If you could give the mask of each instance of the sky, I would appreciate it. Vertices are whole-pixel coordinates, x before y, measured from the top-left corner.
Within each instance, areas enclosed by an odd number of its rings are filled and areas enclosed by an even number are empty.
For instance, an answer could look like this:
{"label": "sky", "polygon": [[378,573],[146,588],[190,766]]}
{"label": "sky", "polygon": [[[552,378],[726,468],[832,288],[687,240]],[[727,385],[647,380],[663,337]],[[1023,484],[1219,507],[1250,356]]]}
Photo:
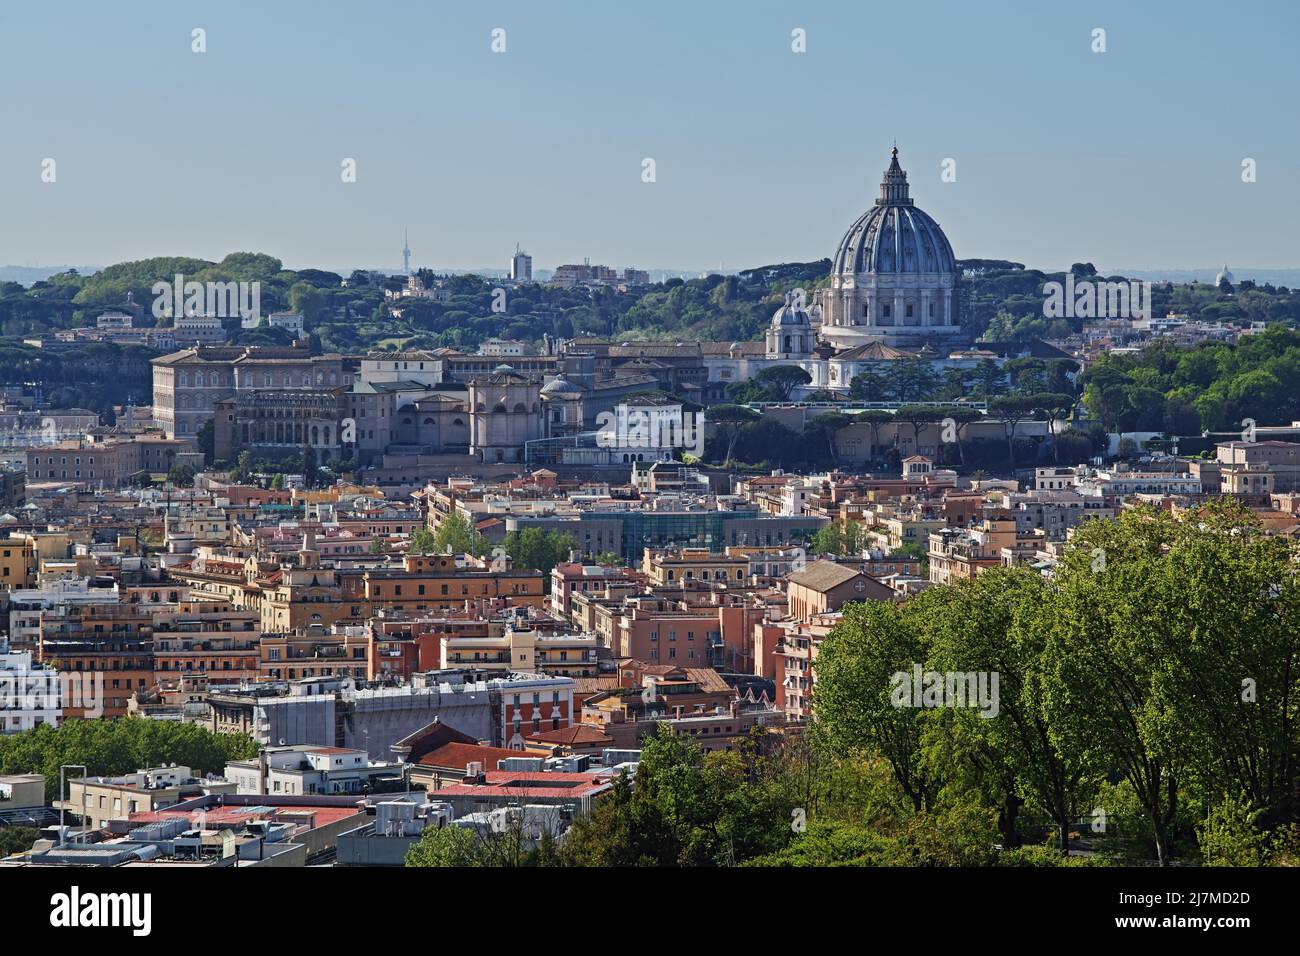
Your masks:
{"label": "sky", "polygon": [[[727,270],[829,257],[847,226],[874,201],[895,140],[916,202],[944,227],[959,258],[1006,258],[1049,270],[1088,260],[1101,268],[1300,267],[1300,124],[1295,123],[1300,3],[1276,0],[1240,6],[1198,2],[864,2],[728,0],[512,3],[301,0],[138,0],[28,3],[0,2],[0,265],[105,264],[162,254],[218,259],[230,251],[266,252],[293,268],[400,268],[403,230],[409,228],[413,267],[504,268],[517,242],[544,268],[585,259],[618,267]],[[194,29],[205,30],[206,52],[192,51]],[[807,52],[793,52],[793,30],[804,30]],[[346,159],[356,162],[356,182],[341,181]],[[1256,182],[1241,181],[1247,158],[1255,160]],[[504,30],[505,52],[492,51],[495,29]],[[1105,52],[1094,52],[1096,29],[1105,30]],[[644,160],[654,160],[654,182],[644,182]],[[950,158],[956,181],[940,179]]]}

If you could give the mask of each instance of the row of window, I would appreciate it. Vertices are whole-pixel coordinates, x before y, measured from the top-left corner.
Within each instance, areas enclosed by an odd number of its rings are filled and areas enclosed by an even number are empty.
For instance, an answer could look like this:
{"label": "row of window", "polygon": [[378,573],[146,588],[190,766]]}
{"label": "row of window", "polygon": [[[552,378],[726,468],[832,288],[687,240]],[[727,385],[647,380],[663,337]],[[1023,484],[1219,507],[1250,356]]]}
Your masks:
{"label": "row of window", "polygon": [[[725,581],[728,573],[724,570],[718,570],[713,573],[713,579],[717,581]],[[735,580],[740,581],[744,580],[744,569],[737,569],[735,572]],[[710,571],[706,569],[700,571],[700,580],[710,580]],[[684,577],[685,580],[694,580],[696,573],[692,570],[686,570]],[[668,569],[667,580],[671,581],[675,580],[676,572],[672,569]]]}
{"label": "row of window", "polygon": [[[198,388],[209,387],[231,387],[233,380],[233,374],[216,371],[207,372],[195,371],[193,378],[193,386]],[[315,384],[321,385],[339,385],[339,373],[333,370],[327,374],[318,370],[315,376]],[[185,370],[177,374],[177,386],[190,388],[190,376]],[[285,370],[281,375],[281,383],[283,387],[293,387],[293,373]],[[311,371],[303,371],[300,375],[301,387],[309,387],[313,384]],[[262,374],[262,387],[273,387],[273,373],[268,371]],[[255,375],[250,372],[245,379],[245,387],[257,387]],[[352,378],[351,374],[344,374],[342,377],[344,385],[351,384]]]}
{"label": "row of window", "polygon": [[[651,660],[659,660],[659,651],[657,647],[650,650],[650,656]],[[673,647],[669,648],[668,659],[677,659],[677,649]],[[688,648],[687,659],[696,659],[695,648]]]}

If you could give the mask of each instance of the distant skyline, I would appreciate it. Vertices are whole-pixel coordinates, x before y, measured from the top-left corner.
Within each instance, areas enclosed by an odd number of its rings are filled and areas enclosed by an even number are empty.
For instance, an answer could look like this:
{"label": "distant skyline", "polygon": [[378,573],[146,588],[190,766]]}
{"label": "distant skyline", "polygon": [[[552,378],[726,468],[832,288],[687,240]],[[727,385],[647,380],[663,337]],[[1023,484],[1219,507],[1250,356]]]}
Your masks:
{"label": "distant skyline", "polygon": [[[0,264],[110,263],[164,254],[217,259],[232,251],[269,252],[291,268],[401,268],[404,230],[409,229],[412,267],[503,269],[518,242],[542,270],[586,258],[612,266],[691,271],[827,258],[850,223],[872,203],[895,139],[917,203],[943,226],[959,258],[1004,258],[1049,271],[1087,260],[1104,272],[1200,269],[1225,262],[1236,272],[1300,268],[1300,132],[1288,121],[1296,80],[1292,43],[1300,11],[1281,0],[1231,10],[1207,2],[1050,8],[1029,2],[900,4],[731,2],[635,5],[386,3],[375,11],[331,0],[189,6],[151,0],[111,5],[83,1],[0,11],[0,71],[11,93],[0,102],[6,147],[0,154]],[[356,183],[340,181],[341,162],[356,160]],[[1091,52],[1093,29],[1106,30],[1106,53]],[[807,53],[790,50],[795,28],[806,30]],[[1257,182],[1242,183],[1241,162],[1257,162]],[[191,52],[194,28],[204,29],[207,53]],[[505,29],[506,53],[492,53],[493,29]],[[956,182],[941,182],[942,162],[955,159]],[[46,158],[56,161],[56,182],[41,182]],[[656,182],[641,181],[645,158],[655,161]]]}

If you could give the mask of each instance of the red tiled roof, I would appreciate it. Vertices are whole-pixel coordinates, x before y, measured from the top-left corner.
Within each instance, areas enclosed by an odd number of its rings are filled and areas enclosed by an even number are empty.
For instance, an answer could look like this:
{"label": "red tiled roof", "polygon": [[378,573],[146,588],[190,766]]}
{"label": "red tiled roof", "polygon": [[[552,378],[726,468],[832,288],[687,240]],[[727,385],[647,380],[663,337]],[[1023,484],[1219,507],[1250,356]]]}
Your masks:
{"label": "red tiled roof", "polygon": [[576,724],[569,727],[556,730],[535,733],[527,735],[525,739],[532,741],[539,741],[551,744],[562,744],[567,745],[612,742],[612,738],[601,729],[587,724]]}
{"label": "red tiled roof", "polygon": [[451,742],[443,745],[419,758],[417,763],[422,766],[453,769],[463,772],[467,764],[473,762],[481,762],[485,771],[495,771],[499,760],[515,757],[530,756],[520,751],[468,743]]}
{"label": "red tiled roof", "polygon": [[602,774],[550,772],[522,772],[488,771],[485,784],[456,784],[437,791],[438,798],[447,798],[453,796],[475,796],[570,798],[578,798],[590,795],[606,786],[613,778],[613,773]]}

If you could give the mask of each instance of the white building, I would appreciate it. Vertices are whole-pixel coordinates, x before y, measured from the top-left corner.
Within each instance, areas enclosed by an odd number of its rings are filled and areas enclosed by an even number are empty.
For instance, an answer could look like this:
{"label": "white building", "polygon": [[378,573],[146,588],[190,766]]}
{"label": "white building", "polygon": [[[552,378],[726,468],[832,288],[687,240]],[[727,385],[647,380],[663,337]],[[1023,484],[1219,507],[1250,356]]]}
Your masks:
{"label": "white building", "polygon": [[36,588],[11,590],[8,594],[9,645],[21,647],[34,647],[38,645],[41,635],[40,619],[43,611],[57,611],[73,605],[111,604],[120,601],[120,592],[116,584],[108,588],[92,588],[87,578],[72,577],[47,580]]}
{"label": "white building", "polygon": [[0,638],[0,733],[16,733],[28,730],[45,723],[57,725],[61,717],[61,698],[59,673],[54,668],[34,663],[29,651],[11,652],[6,639]]}
{"label": "white building", "polygon": [[392,383],[411,382],[430,387],[438,385],[443,381],[444,363],[440,355],[427,351],[408,351],[404,352],[371,352],[361,360],[357,382],[369,385]]}
{"label": "white building", "polygon": [[1078,477],[1076,471],[1073,467],[1041,467],[1035,469],[1034,491],[1052,491],[1069,490],[1075,487]]}
{"label": "white building", "polygon": [[1182,495],[1200,495],[1203,491],[1201,478],[1188,473],[1121,471],[1097,471],[1094,476],[1077,481],[1077,488],[1084,494],[1090,493],[1123,496],[1139,494]]}
{"label": "white building", "polygon": [[517,246],[516,251],[511,258],[509,271],[510,279],[517,282],[532,282],[532,257]]}
{"label": "white building", "polygon": [[258,759],[228,762],[225,768],[225,778],[234,783],[238,794],[257,795],[289,795],[357,793],[367,790],[374,779],[400,777],[401,765],[394,762],[370,760],[366,750],[308,745],[266,747]]}
{"label": "white building", "polygon": [[491,337],[481,341],[477,354],[484,356],[503,357],[522,357],[532,352],[524,342]]}
{"label": "white building", "polygon": [[196,316],[179,315],[174,320],[174,342],[179,346],[224,344],[227,340],[227,336],[220,318],[215,316],[194,315]]}
{"label": "white building", "polygon": [[304,318],[301,314],[289,312],[274,312],[268,318],[268,323],[271,328],[282,329],[291,333],[295,339],[301,337],[305,329]]}

